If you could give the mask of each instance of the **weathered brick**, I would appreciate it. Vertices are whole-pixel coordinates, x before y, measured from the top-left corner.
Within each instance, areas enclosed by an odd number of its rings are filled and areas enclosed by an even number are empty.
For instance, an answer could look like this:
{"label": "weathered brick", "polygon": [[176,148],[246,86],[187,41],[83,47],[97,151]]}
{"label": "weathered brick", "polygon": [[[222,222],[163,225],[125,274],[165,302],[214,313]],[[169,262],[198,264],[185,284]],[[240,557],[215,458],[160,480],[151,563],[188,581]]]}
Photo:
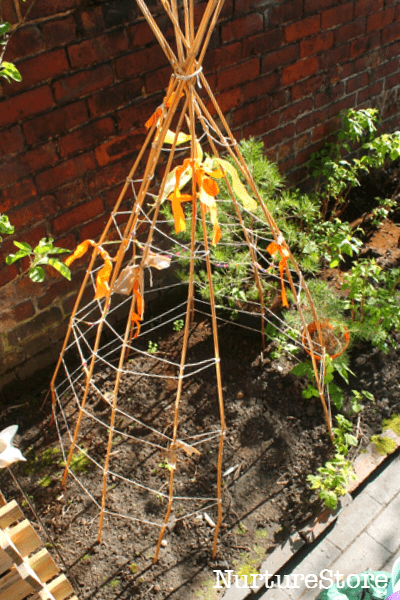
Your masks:
{"label": "weathered brick", "polygon": [[291,0],[290,2],[286,2],[275,4],[270,7],[269,14],[269,23],[272,25],[278,25],[280,26],[285,23],[292,21],[297,20],[302,17],[303,13],[303,0]]}
{"label": "weathered brick", "polygon": [[280,124],[282,125],[292,121],[299,117],[302,113],[310,111],[313,109],[313,100],[310,98],[306,98],[301,101],[294,103],[287,107],[282,109],[280,117]]}
{"label": "weathered brick", "polygon": [[48,195],[49,196],[35,197],[28,203],[20,205],[8,213],[11,220],[17,231],[31,226],[32,224],[39,223],[48,219],[49,215],[54,214],[58,208],[58,204],[55,197],[56,196]]}
{"label": "weathered brick", "polygon": [[138,13],[138,9],[137,5],[129,0],[112,0],[102,4],[104,22],[106,28],[109,28],[117,26],[123,23],[134,21]]}
{"label": "weathered brick", "polygon": [[353,3],[347,3],[324,11],[321,15],[321,24],[322,30],[329,29],[338,25],[341,25],[351,20],[353,16]]}
{"label": "weathered brick", "polygon": [[397,42],[385,48],[384,55],[385,58],[390,58],[394,57],[399,56],[400,52],[400,41]]}
{"label": "weathered brick", "polygon": [[139,150],[143,143],[144,139],[144,132],[135,131],[124,135],[121,135],[113,139],[98,146],[95,151],[97,163],[102,167],[108,164],[109,162],[119,160],[120,158]]}
{"label": "weathered brick", "polygon": [[164,53],[158,44],[141,50],[136,51],[116,59],[115,64],[118,77],[121,79],[134,77],[142,73],[145,73],[159,68],[166,65],[168,61]]}
{"label": "weathered brick", "polygon": [[143,88],[146,94],[153,94],[165,90],[169,82],[172,73],[172,69],[169,65],[167,66],[152,72],[144,74],[144,84]]}
{"label": "weathered brick", "polygon": [[132,161],[130,158],[125,160],[120,161],[97,170],[89,180],[89,186],[90,194],[93,195],[96,193],[102,192],[108,188],[112,187],[125,181],[132,165]]}
{"label": "weathered brick", "polygon": [[21,6],[21,11],[24,15],[29,8],[29,14],[28,21],[60,14],[74,8],[79,5],[79,0],[41,0],[40,2],[36,3],[32,6],[25,4]]}
{"label": "weathered brick", "polygon": [[346,89],[347,93],[351,93],[358,89],[362,88],[369,84],[369,76],[367,72],[365,72],[360,74],[355,77],[349,79],[346,83]]}
{"label": "weathered brick", "polygon": [[339,47],[333,48],[328,52],[322,53],[320,57],[320,65],[321,69],[325,70],[332,66],[340,65],[346,62],[350,55],[350,44],[344,44]]}
{"label": "weathered brick", "polygon": [[365,15],[370,15],[375,12],[382,9],[384,4],[384,0],[358,0],[355,2],[354,13],[354,17]]}
{"label": "weathered brick", "polygon": [[334,33],[335,45],[340,45],[352,39],[364,36],[365,32],[365,28],[366,22],[365,17],[361,17],[356,20],[351,22],[336,29]]}
{"label": "weathered brick", "polygon": [[296,134],[300,134],[316,125],[320,124],[322,122],[326,119],[326,109],[324,108],[313,112],[303,117],[298,119],[296,123]]}
{"label": "weathered brick", "polygon": [[[259,76],[256,80],[248,82],[240,87],[240,89],[243,98],[249,98],[260,97],[275,90],[279,87],[280,83],[280,76],[278,72],[273,72],[263,76]],[[234,93],[233,89],[230,93]]]}
{"label": "weathered brick", "polygon": [[79,179],[74,181],[57,188],[54,193],[57,199],[59,206],[66,208],[77,203],[82,200],[88,195],[85,183],[83,179]]}
{"label": "weathered brick", "polygon": [[22,57],[26,57],[37,53],[44,49],[44,43],[39,28],[33,25],[29,25],[17,29],[13,34],[7,43],[6,60],[12,60],[13,62]]}
{"label": "weathered brick", "polygon": [[14,3],[12,2],[6,2],[2,3],[2,19],[5,23],[7,21],[13,24],[17,23],[19,21],[19,17],[17,15]]}
{"label": "weathered brick", "polygon": [[263,30],[263,17],[258,13],[251,13],[234,20],[228,21],[222,24],[221,31],[221,40],[223,43],[230,42],[241,39],[259,32]]}
{"label": "weathered brick", "polygon": [[55,135],[68,131],[74,127],[83,123],[87,122],[88,114],[86,103],[82,100],[62,108],[57,109],[35,118],[23,124],[23,129],[26,139],[29,144],[35,144],[48,139]]}
{"label": "weathered brick", "polygon": [[203,65],[205,72],[209,72],[216,69],[220,69],[236,64],[242,60],[242,42],[236,42],[235,43],[224,46],[211,53],[206,56]]}
{"label": "weathered brick", "polygon": [[60,102],[66,102],[73,99],[79,98],[95,91],[105,88],[113,83],[114,77],[111,65],[105,64],[97,67],[76,73],[54,82],[53,87],[56,100]]}
{"label": "weathered brick", "polygon": [[6,126],[20,120],[47,110],[53,106],[54,102],[51,90],[47,84],[33,90],[29,90],[15,97],[4,100],[0,103],[0,127]]}
{"label": "weathered brick", "polygon": [[[242,103],[242,93],[239,87],[238,89],[228,91],[218,95],[217,97],[217,101],[221,111],[225,114],[238,106]],[[211,114],[214,116],[216,112],[214,106],[210,103],[207,107]]]}
{"label": "weathered brick", "polygon": [[158,102],[155,98],[150,102],[138,104],[122,109],[115,114],[118,126],[118,131],[121,132],[129,131],[133,128],[143,128],[144,132],[144,124],[149,119],[156,109],[158,105],[160,105],[162,101],[162,96],[158,96]]}
{"label": "weathered brick", "polygon": [[67,44],[75,39],[76,33],[76,24],[72,15],[68,15],[68,16],[44,22],[40,26],[43,40],[47,48],[50,48]]}
{"label": "weathered brick", "polygon": [[2,185],[8,185],[26,177],[30,175],[31,173],[54,164],[58,161],[55,145],[53,143],[49,143],[35,149],[4,160],[1,171],[1,177]]}
{"label": "weathered brick", "polygon": [[108,215],[103,215],[91,221],[87,224],[80,228],[80,240],[83,241],[87,239],[98,239],[103,231],[106,224],[108,220]]}
{"label": "weathered brick", "polygon": [[272,50],[279,47],[281,45],[283,38],[281,29],[276,28],[274,29],[269,29],[258,34],[246,37],[242,42],[243,48],[243,58],[249,57],[253,55],[263,55]]}
{"label": "weathered brick", "polygon": [[92,117],[96,117],[105,114],[109,112],[113,112],[119,108],[132,103],[133,99],[139,97],[142,92],[142,79],[135,79],[131,81],[125,81],[109,87],[91,96],[87,99],[90,114]]}
{"label": "weathered brick", "polygon": [[311,77],[297,84],[293,85],[292,90],[292,101],[299,100],[312,94],[313,94],[320,89],[323,83],[323,79],[322,75],[316,75],[318,76]]}
{"label": "weathered brick", "polygon": [[377,97],[382,93],[383,89],[383,79],[374,84],[367,87],[359,91],[357,95],[357,105],[363,104],[365,102],[371,102],[371,99]]}
{"label": "weathered brick", "polygon": [[61,162],[54,167],[41,173],[36,176],[36,184],[40,192],[46,193],[66,183],[84,175],[89,170],[94,170],[96,166],[93,153],[91,152],[80,155],[76,158]]}
{"label": "weathered brick", "polygon": [[1,131],[0,138],[0,157],[8,154],[9,155],[19,152],[24,149],[25,144],[24,137],[22,133],[21,127],[17,125]]}
{"label": "weathered brick", "polygon": [[355,95],[353,94],[354,95],[347,96],[343,99],[336,103],[335,103],[328,107],[328,116],[329,118],[338,114],[343,110],[353,107],[355,104]]}
{"label": "weathered brick", "polygon": [[344,93],[344,87],[343,83],[333,84],[334,85],[329,84],[323,87],[323,89],[317,92],[314,97],[315,108],[319,108],[327,105],[331,102],[341,97]]}
{"label": "weathered brick", "polygon": [[36,188],[32,178],[27,178],[13,185],[0,189],[0,212],[8,212],[17,202],[21,202],[36,195]]}
{"label": "weathered brick", "polygon": [[103,62],[115,57],[128,49],[128,36],[124,29],[112,31],[106,34],[81,42],[81,43],[69,46],[68,51],[71,66],[79,68],[89,66],[98,62]]}
{"label": "weathered brick", "polygon": [[[399,69],[399,62],[398,58],[396,58],[384,63],[378,67],[377,66],[376,73],[376,79],[379,79],[383,77],[387,77],[389,75],[398,71]],[[399,82],[400,80],[400,75],[399,77]]]}
{"label": "weathered brick", "polygon": [[[323,10],[337,5],[337,0],[305,0],[304,11],[305,15],[316,12],[319,12]],[[360,0],[363,1],[365,0]]]}
{"label": "weathered brick", "polygon": [[[60,299],[71,291],[72,283],[64,278],[57,281],[51,285],[46,291],[37,301],[37,305],[40,310],[42,310],[48,307],[58,299]],[[78,281],[78,277],[76,277],[74,272],[74,284],[76,285]],[[68,256],[67,254],[64,256]]]}
{"label": "weathered brick", "polygon": [[34,314],[35,314],[35,310],[31,301],[26,301],[15,306],[13,310],[15,315],[15,320],[19,322],[25,321],[29,318]]}
{"label": "weathered brick", "polygon": [[387,44],[400,38],[400,22],[398,21],[396,22],[391,24],[386,27],[382,30],[382,44]]}
{"label": "weathered brick", "polygon": [[392,23],[394,19],[395,13],[395,7],[391,7],[386,9],[367,16],[367,20],[366,29],[367,33],[371,31],[376,31],[382,29]]}
{"label": "weathered brick", "polygon": [[20,61],[17,65],[22,77],[22,82],[14,82],[4,86],[5,91],[8,95],[18,93],[23,89],[42,83],[51,79],[68,71],[69,67],[65,51],[64,49],[56,49],[26,60]]}
{"label": "weathered brick", "polygon": [[282,70],[282,85],[288,85],[295,82],[308,77],[316,73],[318,69],[318,59],[315,57],[311,57],[293,64],[286,67]]}
{"label": "weathered brick", "polygon": [[18,268],[15,263],[14,265],[0,267],[0,288],[1,288],[13,280],[18,276]]}
{"label": "weathered brick", "polygon": [[260,62],[258,58],[253,58],[227,69],[221,71],[217,73],[219,91],[238,86],[248,81],[257,78],[260,72]]}
{"label": "weathered brick", "polygon": [[351,47],[350,54],[351,58],[368,53],[372,49],[380,46],[380,32],[373,32],[366,35],[351,42]]}
{"label": "weathered brick", "polygon": [[[142,21],[141,23],[136,23],[128,28],[129,35],[131,40],[131,45],[138,48],[142,46],[146,45],[154,41],[154,34],[152,30],[146,21]],[[164,31],[164,29],[161,30]]]}
{"label": "weathered brick", "polygon": [[263,73],[273,70],[277,69],[283,66],[291,63],[297,60],[299,53],[299,49],[298,44],[293,44],[276,51],[268,53],[262,60],[262,64],[261,71]]}
{"label": "weathered brick", "polygon": [[35,337],[39,331],[43,332],[59,323],[62,319],[62,314],[60,309],[56,307],[51,308],[41,312],[33,319],[14,328],[8,334],[8,341],[10,345],[18,345],[24,342],[25,338]]}
{"label": "weathered brick", "polygon": [[269,148],[274,146],[279,143],[283,143],[284,141],[293,137],[295,130],[293,123],[290,123],[282,127],[274,130],[264,135],[262,135],[262,139],[265,145],[265,148]]}
{"label": "weathered brick", "polygon": [[317,53],[323,51],[325,51],[332,47],[334,36],[332,31],[326,31],[328,32],[323,32],[311,39],[302,41],[300,43],[300,57],[303,58]]}
{"label": "weathered brick", "polygon": [[92,6],[90,7],[86,7],[82,10],[75,12],[75,16],[77,24],[77,36],[82,37],[99,32],[103,32],[105,28],[102,10],[102,6]]}
{"label": "weathered brick", "polygon": [[296,22],[285,27],[284,33],[286,41],[290,43],[306,37],[318,32],[320,29],[320,15],[315,15],[296,21]]}
{"label": "weathered brick", "polygon": [[[238,125],[250,123],[262,117],[270,112],[271,100],[270,96],[265,96],[256,100],[243,106],[234,112],[232,123],[234,127]],[[279,125],[279,115],[271,116],[271,121],[269,125],[269,129],[273,129]]]}
{"label": "weathered brick", "polygon": [[91,220],[104,212],[104,207],[102,198],[98,197],[80,204],[69,211],[55,218],[52,222],[52,230],[56,235],[64,233]]}
{"label": "weathered brick", "polygon": [[379,64],[379,56],[377,61],[371,53],[370,58],[367,65],[366,57],[362,56],[358,58],[347,63],[343,64],[339,66],[340,72],[340,78],[343,80],[349,77],[354,74],[358,74],[370,68]]}
{"label": "weathered brick", "polygon": [[114,121],[109,117],[107,117],[96,121],[92,121],[88,124],[66,135],[58,140],[58,144],[61,156],[64,157],[71,156],[82,150],[86,150],[97,145],[115,133],[115,126]]}

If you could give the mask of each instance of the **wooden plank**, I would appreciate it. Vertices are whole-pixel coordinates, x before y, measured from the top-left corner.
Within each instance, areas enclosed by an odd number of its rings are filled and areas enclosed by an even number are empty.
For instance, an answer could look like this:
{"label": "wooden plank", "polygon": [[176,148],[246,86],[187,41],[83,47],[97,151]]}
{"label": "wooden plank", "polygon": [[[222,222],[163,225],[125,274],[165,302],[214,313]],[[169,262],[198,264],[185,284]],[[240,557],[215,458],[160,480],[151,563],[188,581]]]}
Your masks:
{"label": "wooden plank", "polygon": [[42,545],[41,539],[30,524],[26,519],[16,526],[9,528],[8,535],[22,556],[24,557],[36,550]]}
{"label": "wooden plank", "polygon": [[23,580],[17,570],[13,567],[10,571],[1,578],[0,579],[0,600],[22,600],[28,596],[33,591],[31,587],[27,582]]}
{"label": "wooden plank", "polygon": [[18,505],[14,499],[1,508],[0,509],[0,528],[4,529],[9,526],[14,524],[20,519],[24,517],[23,513]]}
{"label": "wooden plank", "polygon": [[46,549],[42,549],[27,560],[28,565],[32,568],[39,578],[45,583],[47,582],[59,573],[59,569],[51,556]]}
{"label": "wooden plank", "polygon": [[66,578],[62,573],[61,575],[47,585],[47,589],[51,592],[56,600],[64,600],[70,596],[74,593],[72,586]]}
{"label": "wooden plank", "polygon": [[20,554],[18,550],[12,543],[11,539],[5,532],[0,530],[0,546],[1,550],[5,552],[9,557],[14,564],[18,565],[22,563],[23,559]]}
{"label": "wooden plank", "polygon": [[0,549],[0,575],[1,575],[6,571],[13,566],[13,562],[10,556],[2,549]]}

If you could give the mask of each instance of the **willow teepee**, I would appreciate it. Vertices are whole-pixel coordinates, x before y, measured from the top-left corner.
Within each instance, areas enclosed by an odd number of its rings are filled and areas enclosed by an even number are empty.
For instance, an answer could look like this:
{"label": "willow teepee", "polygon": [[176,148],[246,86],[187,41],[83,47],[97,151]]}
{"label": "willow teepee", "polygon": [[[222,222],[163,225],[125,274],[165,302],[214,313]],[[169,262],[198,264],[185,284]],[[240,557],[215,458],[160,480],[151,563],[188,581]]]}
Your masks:
{"label": "willow teepee", "polygon": [[[92,255],[75,305],[52,384],[53,412],[64,454],[65,466],[63,485],[71,475],[99,508],[99,540],[105,515],[115,515],[161,529],[154,558],[156,562],[168,523],[204,512],[214,527],[213,557],[216,553],[218,534],[222,520],[221,489],[224,437],[226,433],[218,331],[221,316],[214,290],[215,276],[221,266],[228,275],[236,259],[220,265],[217,249],[236,240],[242,261],[245,256],[243,287],[251,282],[256,292],[252,301],[235,308],[257,316],[261,351],[265,347],[266,325],[272,320],[290,336],[290,332],[271,310],[264,290],[275,282],[283,305],[288,306],[288,294],[298,313],[298,326],[292,337],[311,353],[316,380],[330,433],[330,419],[323,392],[323,360],[325,351],[320,324],[304,280],[286,242],[260,196],[222,112],[202,72],[202,62],[224,0],[209,0],[196,27],[193,0],[160,0],[174,27],[177,48],[174,53],[143,0],[136,0],[174,70],[163,103],[146,123],[147,135],[99,241],[85,240],[67,260],[69,265],[92,247]],[[190,422],[180,423],[179,415],[187,378],[211,378],[215,381],[215,421],[203,431]],[[180,482],[179,467],[188,468],[208,455],[207,448],[215,448],[216,483],[185,486]],[[210,320],[213,342],[213,354],[201,360],[192,358],[190,336],[197,313]],[[150,335],[167,323],[181,323],[179,353],[160,354]],[[147,312],[148,299],[154,294],[153,278],[159,270],[163,277],[157,279],[157,290],[171,291],[173,300],[154,317]],[[154,511],[135,509],[135,493],[161,501],[163,518],[153,518]],[[143,403],[146,380],[157,381],[161,394],[168,390],[172,401],[163,400],[157,408],[157,397]],[[152,464],[168,469],[168,482],[160,486],[150,477]],[[110,480],[125,493],[124,506],[114,504]],[[92,464],[90,477],[75,468],[82,456]],[[116,323],[123,311],[128,314],[122,334]],[[186,271],[182,282],[174,276],[176,264]],[[100,496],[91,486],[95,478],[102,480]],[[179,303],[177,288],[186,290],[184,300]],[[197,276],[199,262],[203,267],[203,279]],[[226,195],[223,203],[219,196],[223,187]]]}

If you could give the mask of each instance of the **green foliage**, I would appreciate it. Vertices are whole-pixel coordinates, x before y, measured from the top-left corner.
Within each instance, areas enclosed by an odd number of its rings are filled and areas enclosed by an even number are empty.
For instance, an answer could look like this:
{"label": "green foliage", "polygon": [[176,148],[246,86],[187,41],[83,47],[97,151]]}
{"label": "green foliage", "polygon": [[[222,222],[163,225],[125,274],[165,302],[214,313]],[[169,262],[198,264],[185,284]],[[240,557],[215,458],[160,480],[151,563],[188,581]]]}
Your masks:
{"label": "green foliage", "polygon": [[362,399],[364,398],[370,401],[375,401],[373,394],[365,390],[360,391],[352,389],[352,395],[350,400],[353,413],[358,413],[362,411],[364,407],[361,403]]}
{"label": "green foliage", "polygon": [[14,228],[11,224],[7,215],[0,214],[0,241],[1,243],[2,239],[1,235],[9,235],[14,233]]}
{"label": "green foliage", "polygon": [[353,428],[353,424],[342,415],[338,414],[336,417],[337,423],[337,427],[333,427],[334,441],[335,445],[340,455],[346,456],[349,450],[349,446],[357,446],[358,442],[356,437],[350,433]]}
{"label": "green foliage", "polygon": [[339,453],[336,453],[333,459],[327,462],[324,466],[317,469],[318,475],[308,475],[307,479],[310,483],[310,489],[319,490],[319,496],[324,502],[327,507],[333,510],[337,509],[339,497],[346,494],[346,489],[350,481],[356,477],[352,467],[352,463]]}
{"label": "green foliage", "polygon": [[[79,449],[77,454],[73,454],[71,458],[70,465],[70,469],[75,473],[86,473],[88,468],[90,464],[90,460],[88,458],[86,454],[83,450]],[[62,466],[67,465],[63,461]]]}
{"label": "green foliage", "polygon": [[153,354],[155,354],[158,350],[158,345],[157,343],[150,340],[148,343],[148,353]]}
{"label": "green foliage", "polygon": [[173,322],[173,330],[177,332],[181,331],[184,327],[184,320],[182,319],[178,319]]}
{"label": "green foliage", "polygon": [[396,434],[400,436],[400,416],[399,414],[395,414],[390,417],[390,418],[383,421],[383,430],[389,429],[389,428],[393,430]]}
{"label": "green foliage", "polygon": [[393,453],[396,449],[396,442],[392,439],[385,436],[377,435],[373,435],[375,436],[371,436],[370,441],[375,444],[378,453],[382,456]]}
{"label": "green foliage", "polygon": [[68,253],[70,251],[64,248],[54,247],[52,238],[42,238],[39,243],[34,249],[27,242],[22,242],[14,241],[14,245],[19,249],[17,253],[8,255],[6,259],[6,264],[10,265],[26,257],[29,257],[30,263],[28,274],[31,280],[35,282],[42,282],[46,276],[42,265],[50,266],[57,270],[66,279],[71,280],[71,273],[69,268],[61,261],[57,258],[50,256],[56,254]]}

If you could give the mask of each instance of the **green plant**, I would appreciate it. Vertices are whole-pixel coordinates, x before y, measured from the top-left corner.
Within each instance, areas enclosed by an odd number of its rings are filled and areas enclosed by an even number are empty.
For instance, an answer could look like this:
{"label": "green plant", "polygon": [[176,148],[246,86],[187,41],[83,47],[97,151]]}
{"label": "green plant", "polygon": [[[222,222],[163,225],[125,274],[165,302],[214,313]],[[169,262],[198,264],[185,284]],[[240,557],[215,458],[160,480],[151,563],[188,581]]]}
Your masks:
{"label": "green plant", "polygon": [[173,322],[173,330],[177,332],[181,331],[184,327],[184,320],[182,319],[178,319]]}
{"label": "green plant", "polygon": [[148,353],[153,354],[155,354],[158,350],[158,345],[157,343],[150,340],[148,343]]}
{"label": "green plant", "polygon": [[137,563],[131,563],[129,566],[130,571],[134,574],[136,574],[137,573],[139,568]]}
{"label": "green plant", "polygon": [[38,485],[39,485],[44,488],[46,488],[50,486],[54,481],[52,477],[50,475],[46,475],[41,479],[39,480]]}
{"label": "green plant", "polygon": [[385,419],[383,422],[383,430],[389,429],[389,428],[393,430],[397,435],[400,435],[400,415],[394,414],[389,419]]}
{"label": "green plant", "polygon": [[[335,362],[327,356],[325,359],[325,372],[324,381],[329,398],[338,410],[342,408],[344,400],[343,394],[343,390],[334,382]],[[307,399],[314,397],[319,398],[319,392],[315,384],[314,372],[311,361],[305,361],[298,364],[292,369],[291,373],[300,377],[305,377],[308,382],[307,387],[302,392],[302,396]]]}
{"label": "green plant", "polygon": [[333,427],[334,441],[335,445],[339,454],[346,456],[349,450],[349,446],[357,446],[358,442],[356,437],[350,433],[353,429],[353,424],[342,415],[338,414],[336,417],[337,423],[337,427]]}
{"label": "green plant", "polygon": [[161,463],[159,463],[158,467],[166,470],[171,471],[172,467],[165,458]]}
{"label": "green plant", "polygon": [[2,239],[1,235],[10,235],[14,233],[14,228],[11,224],[7,215],[1,214],[0,215],[0,241],[1,243]]}
{"label": "green plant", "polygon": [[314,490],[319,490],[319,496],[324,502],[327,507],[331,509],[336,510],[340,496],[346,494],[346,489],[350,480],[355,478],[356,476],[352,468],[352,463],[341,454],[337,453],[330,461],[326,462],[324,466],[317,469],[318,475],[309,474],[306,479],[311,483],[310,487]]}
{"label": "green plant", "polygon": [[14,64],[3,60],[5,52],[9,38],[8,34],[11,28],[11,24],[8,22],[0,23],[0,77],[4,78],[9,82],[12,80],[19,82],[23,80],[19,71]]}
{"label": "green plant", "polygon": [[350,400],[351,404],[351,408],[354,413],[358,413],[363,410],[363,406],[360,401],[364,398],[370,401],[375,401],[373,394],[365,390],[360,391],[354,389],[351,391],[352,395]]}
{"label": "green plant", "polygon": [[[70,465],[71,470],[76,473],[86,473],[88,468],[90,464],[90,461],[83,450],[79,449],[78,453],[72,455]],[[62,463],[64,467],[66,463]]]}
{"label": "green plant", "polygon": [[396,442],[392,439],[385,436],[379,435],[371,436],[370,441],[375,444],[378,453],[383,456],[393,453],[396,449]]}
{"label": "green plant", "polygon": [[70,252],[66,249],[53,246],[53,239],[42,238],[39,243],[34,249],[26,242],[22,242],[14,241],[14,245],[19,249],[17,253],[8,255],[6,259],[6,264],[10,265],[21,259],[28,257],[30,261],[28,272],[30,279],[35,282],[42,282],[46,276],[42,265],[46,265],[51,266],[67,279],[71,281],[71,273],[69,268],[61,261],[57,258],[50,255]]}

